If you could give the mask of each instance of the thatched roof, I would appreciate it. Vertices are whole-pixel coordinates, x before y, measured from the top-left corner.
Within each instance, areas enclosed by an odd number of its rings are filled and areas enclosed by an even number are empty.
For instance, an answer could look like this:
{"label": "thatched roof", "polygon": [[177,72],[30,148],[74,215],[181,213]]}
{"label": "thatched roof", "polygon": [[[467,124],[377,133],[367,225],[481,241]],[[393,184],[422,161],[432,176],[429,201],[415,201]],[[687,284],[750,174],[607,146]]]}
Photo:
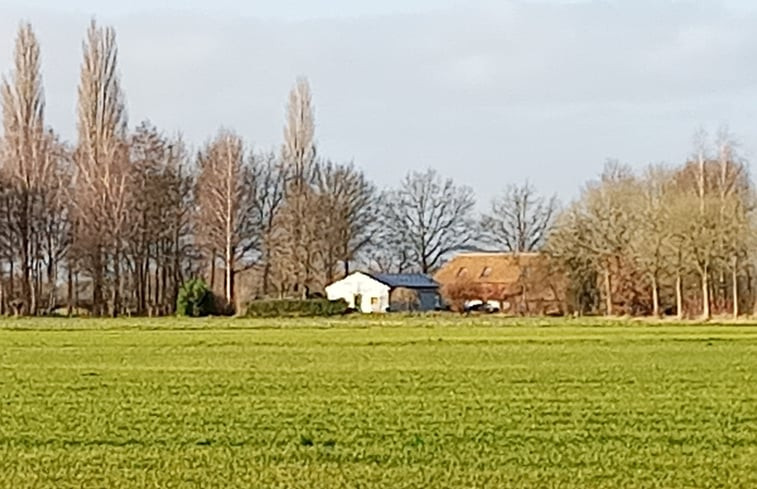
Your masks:
{"label": "thatched roof", "polygon": [[438,283],[445,284],[463,280],[475,283],[499,285],[512,285],[520,282],[531,272],[543,270],[547,265],[547,257],[539,253],[480,253],[466,253],[458,255],[448,262],[433,276]]}

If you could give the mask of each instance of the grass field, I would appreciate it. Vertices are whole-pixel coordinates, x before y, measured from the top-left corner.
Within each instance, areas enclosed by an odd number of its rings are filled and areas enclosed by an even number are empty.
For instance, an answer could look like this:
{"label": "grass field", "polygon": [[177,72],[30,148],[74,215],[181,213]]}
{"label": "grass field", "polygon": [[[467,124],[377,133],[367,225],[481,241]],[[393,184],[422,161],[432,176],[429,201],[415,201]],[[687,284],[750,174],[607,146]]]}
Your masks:
{"label": "grass field", "polygon": [[454,488],[652,488],[757,487],[757,326],[632,325],[624,323],[532,322],[522,323],[483,319],[281,322],[230,320],[183,322],[171,319],[102,321],[25,320],[0,322],[0,487],[101,488],[139,487]]}

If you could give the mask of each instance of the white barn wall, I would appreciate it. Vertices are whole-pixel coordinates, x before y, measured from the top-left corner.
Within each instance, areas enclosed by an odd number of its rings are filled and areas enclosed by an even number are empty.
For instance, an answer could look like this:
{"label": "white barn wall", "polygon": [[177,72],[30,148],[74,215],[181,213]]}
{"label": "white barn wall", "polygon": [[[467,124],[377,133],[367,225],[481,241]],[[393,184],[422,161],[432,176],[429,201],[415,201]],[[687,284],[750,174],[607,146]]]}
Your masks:
{"label": "white barn wall", "polygon": [[[342,299],[346,301],[350,308],[355,308],[355,296],[359,294],[362,298],[361,305],[361,312],[366,313],[370,313],[385,312],[389,305],[389,298],[390,288],[386,285],[361,272],[355,272],[347,277],[332,284],[326,287],[326,293],[329,300],[337,300]],[[378,302],[377,306],[372,306],[372,299],[377,298]]]}

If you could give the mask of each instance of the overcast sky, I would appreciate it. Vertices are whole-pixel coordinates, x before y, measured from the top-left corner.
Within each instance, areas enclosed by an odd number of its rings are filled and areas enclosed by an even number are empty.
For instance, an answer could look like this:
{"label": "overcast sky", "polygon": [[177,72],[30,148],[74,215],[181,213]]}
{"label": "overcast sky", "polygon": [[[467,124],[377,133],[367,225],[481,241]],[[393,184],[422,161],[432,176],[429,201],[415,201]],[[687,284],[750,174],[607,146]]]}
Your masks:
{"label": "overcast sky", "polygon": [[694,130],[727,124],[742,142],[742,151],[753,161],[757,155],[757,5],[749,0],[687,2],[659,0],[598,1],[416,0],[211,0],[107,0],[0,0],[0,71],[8,73],[18,21],[31,20],[42,43],[49,123],[70,140],[74,135],[76,86],[84,32],[91,16],[117,28],[122,74],[132,126],[146,117],[168,132],[181,131],[194,146],[211,137],[220,126],[233,128],[260,149],[278,147],[281,139],[286,95],[298,74],[307,75],[314,89],[319,153],[340,161],[353,160],[381,185],[394,185],[408,169],[433,168],[475,188],[483,202],[510,183],[530,179],[540,190],[571,199],[610,157],[639,167],[651,162],[679,163],[689,154]]}

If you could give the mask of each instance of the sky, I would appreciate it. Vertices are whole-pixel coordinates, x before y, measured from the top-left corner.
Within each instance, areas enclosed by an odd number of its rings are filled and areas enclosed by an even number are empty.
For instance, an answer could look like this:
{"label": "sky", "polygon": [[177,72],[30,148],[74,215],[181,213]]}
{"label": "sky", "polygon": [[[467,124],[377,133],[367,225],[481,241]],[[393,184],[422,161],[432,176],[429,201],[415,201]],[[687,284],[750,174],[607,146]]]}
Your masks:
{"label": "sky", "polygon": [[132,127],[147,118],[170,134],[180,132],[195,147],[212,137],[222,127],[234,129],[257,149],[279,148],[282,137],[287,94],[299,75],[307,76],[313,88],[319,153],[336,161],[353,161],[382,187],[396,185],[407,171],[431,168],[475,189],[482,208],[509,184],[528,180],[544,193],[556,193],[564,202],[575,197],[584,183],[597,176],[609,158],[640,168],[650,163],[682,163],[692,151],[694,133],[701,127],[712,132],[727,124],[748,160],[757,158],[757,4],[749,0],[692,1],[674,0],[513,1],[503,0],[279,0],[131,0],[0,0],[0,71],[6,75],[11,65],[13,41],[20,20],[31,20],[42,44],[48,122],[68,139],[75,138],[75,104],[82,39],[91,17],[117,28],[120,68]]}

